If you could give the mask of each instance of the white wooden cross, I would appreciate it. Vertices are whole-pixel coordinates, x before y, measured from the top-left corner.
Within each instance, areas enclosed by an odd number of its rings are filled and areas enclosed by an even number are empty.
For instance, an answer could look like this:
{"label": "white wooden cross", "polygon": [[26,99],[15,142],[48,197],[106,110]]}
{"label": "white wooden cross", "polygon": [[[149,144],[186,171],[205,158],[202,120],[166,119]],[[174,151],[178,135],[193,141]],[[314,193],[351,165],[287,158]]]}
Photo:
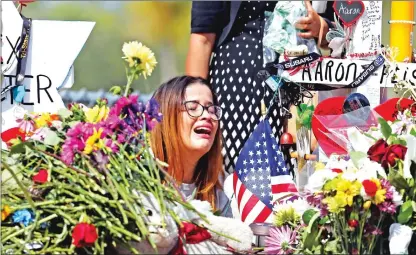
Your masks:
{"label": "white wooden cross", "polygon": [[[29,52],[26,66],[25,79],[23,83],[26,91],[23,101],[20,105],[14,101],[10,91],[3,95],[1,100],[2,114],[2,132],[17,126],[16,117],[20,117],[25,111],[30,112],[44,112],[55,113],[60,109],[65,107],[61,97],[57,90],[62,87],[71,87],[74,81],[73,63],[84,45],[96,22],[72,21],[33,20],[31,28],[29,46]],[[11,1],[1,1],[2,13],[2,54],[3,61],[2,70],[3,76],[2,85],[2,89],[9,85],[14,85],[15,81],[17,64],[16,54],[14,50],[20,39],[22,29],[23,21],[13,2]]]}

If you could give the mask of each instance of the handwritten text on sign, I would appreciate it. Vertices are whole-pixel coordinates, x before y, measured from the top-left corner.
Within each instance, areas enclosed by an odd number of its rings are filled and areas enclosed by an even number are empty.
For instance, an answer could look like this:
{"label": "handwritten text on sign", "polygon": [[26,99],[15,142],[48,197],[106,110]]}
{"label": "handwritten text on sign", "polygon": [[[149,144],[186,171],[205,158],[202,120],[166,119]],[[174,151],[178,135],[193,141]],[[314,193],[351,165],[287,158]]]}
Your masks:
{"label": "handwritten text on sign", "polygon": [[[284,72],[283,75],[296,82],[303,83],[324,84],[342,87],[349,84],[354,81],[371,62],[362,60],[334,59],[325,59],[321,62],[318,62],[315,67],[308,69],[304,69],[291,77],[288,72]],[[378,68],[362,86],[369,83],[375,83],[379,86],[384,87],[394,87],[394,82],[392,83],[391,75],[388,71],[387,66],[383,65],[382,67]],[[398,63],[396,70],[397,81],[403,80],[407,81],[416,86],[416,64]]]}

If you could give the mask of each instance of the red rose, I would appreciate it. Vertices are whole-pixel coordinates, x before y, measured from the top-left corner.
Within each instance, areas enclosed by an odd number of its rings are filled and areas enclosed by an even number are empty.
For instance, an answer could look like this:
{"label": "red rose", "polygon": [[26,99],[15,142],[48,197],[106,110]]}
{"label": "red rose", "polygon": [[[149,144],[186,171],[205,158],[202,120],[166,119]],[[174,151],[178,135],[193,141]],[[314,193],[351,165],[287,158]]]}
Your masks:
{"label": "red rose", "polygon": [[48,171],[44,169],[41,169],[37,174],[32,177],[32,179],[34,182],[43,184],[43,183],[47,182],[48,176]]}
{"label": "red rose", "polygon": [[367,195],[371,197],[374,197],[377,191],[377,187],[376,183],[375,183],[372,181],[368,180],[364,180],[362,183],[362,184]]}
{"label": "red rose", "polygon": [[343,173],[343,171],[341,169],[335,168],[331,170],[333,171],[331,172],[339,173]]}
{"label": "red rose", "polygon": [[388,168],[388,165],[393,166],[395,166],[396,162],[396,158],[397,159],[403,160],[405,156],[407,151],[407,147],[404,146],[399,144],[395,144],[390,146],[389,146],[386,152],[381,161],[381,163],[384,168]]}
{"label": "red rose", "polygon": [[202,228],[191,223],[183,222],[182,221],[183,227],[181,230],[182,234],[184,234],[186,238],[186,243],[192,244],[196,244],[209,239],[211,238],[211,234],[204,228]]}
{"label": "red rose", "polygon": [[13,139],[17,139],[19,136],[22,141],[25,141],[26,137],[25,136],[25,132],[21,132],[23,131],[18,127],[13,127],[1,133],[1,139],[9,146],[13,145],[11,143],[12,138]]}
{"label": "red rose", "polygon": [[74,228],[72,233],[73,243],[76,247],[92,246],[94,244],[98,237],[97,231],[94,225],[86,223],[78,223]]}
{"label": "red rose", "polygon": [[385,154],[388,147],[388,145],[383,139],[379,139],[374,145],[370,147],[367,153],[370,160],[380,163],[382,159]]}
{"label": "red rose", "polygon": [[356,228],[358,225],[359,224],[357,220],[353,219],[351,219],[348,221],[348,225],[352,228]]}

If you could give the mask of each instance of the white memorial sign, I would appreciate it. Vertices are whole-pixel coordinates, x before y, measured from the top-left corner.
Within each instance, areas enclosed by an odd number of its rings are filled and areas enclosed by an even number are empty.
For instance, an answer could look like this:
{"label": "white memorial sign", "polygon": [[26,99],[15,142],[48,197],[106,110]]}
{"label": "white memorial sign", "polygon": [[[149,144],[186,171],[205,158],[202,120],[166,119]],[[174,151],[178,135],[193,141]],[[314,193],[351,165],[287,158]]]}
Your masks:
{"label": "white memorial sign", "polygon": [[[4,94],[1,99],[2,113],[2,132],[17,126],[15,113],[17,108],[23,108],[23,110],[30,112],[44,112],[55,113],[60,109],[65,107],[61,97],[57,89],[63,87],[71,87],[74,81],[73,76],[73,63],[78,55],[90,34],[95,24],[94,22],[63,21],[33,20],[31,28],[29,45],[25,75],[25,79],[23,83],[26,92],[23,100],[21,104],[14,102],[11,90]],[[23,22],[13,2],[9,1],[2,1],[2,36],[3,40],[2,53],[3,62],[2,69],[3,74],[2,89],[10,85],[14,85],[16,80],[16,70],[17,62],[15,49],[20,39]]]}
{"label": "white memorial sign", "polygon": [[381,47],[382,18],[382,1],[363,1],[364,7],[364,11],[362,15],[358,20],[356,24],[352,28],[352,32],[351,39],[349,46],[347,50],[347,58],[373,60],[376,56]]}

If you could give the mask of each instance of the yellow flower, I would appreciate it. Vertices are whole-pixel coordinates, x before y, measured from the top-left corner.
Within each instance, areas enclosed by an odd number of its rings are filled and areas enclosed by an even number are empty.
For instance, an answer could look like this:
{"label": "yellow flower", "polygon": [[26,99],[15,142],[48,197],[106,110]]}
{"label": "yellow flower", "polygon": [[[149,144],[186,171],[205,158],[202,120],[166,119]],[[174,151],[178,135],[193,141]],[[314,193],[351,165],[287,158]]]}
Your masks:
{"label": "yellow flower", "polygon": [[37,129],[42,127],[49,126],[51,125],[52,121],[59,120],[59,116],[55,114],[43,113],[42,114],[34,118],[35,125]]}
{"label": "yellow flower", "polygon": [[371,205],[371,201],[367,201],[363,204],[363,208],[366,210],[368,210],[369,209]]}
{"label": "yellow flower", "polygon": [[323,189],[325,191],[333,191],[337,190],[337,188],[338,184],[341,180],[339,176],[325,183]]}
{"label": "yellow flower", "polygon": [[157,63],[156,59],[153,52],[147,47],[142,44],[136,41],[132,41],[134,42],[124,43],[122,50],[124,54],[124,59],[128,62],[130,67],[137,68],[144,76],[146,78],[151,75],[152,72]]}
{"label": "yellow flower", "polygon": [[383,202],[384,202],[386,197],[385,198],[386,190],[384,189],[378,189],[374,197],[374,203],[377,205]]}
{"label": "yellow flower", "polygon": [[93,106],[95,107],[89,109],[85,112],[86,116],[86,121],[90,123],[96,123],[106,119],[108,117],[109,109],[108,107],[104,105],[100,107],[97,105]]}
{"label": "yellow flower", "polygon": [[44,127],[44,126],[48,125],[49,121],[50,121],[50,117],[48,113],[42,113],[41,115],[36,118],[35,119],[36,128]]}
{"label": "yellow flower", "polygon": [[84,153],[89,154],[94,151],[105,147],[104,143],[103,142],[100,138],[103,131],[101,127],[98,131],[94,128],[94,133],[87,139],[85,148],[84,149]]}
{"label": "yellow flower", "polygon": [[327,204],[328,208],[329,211],[333,213],[338,213],[344,211],[344,207],[346,206],[346,198],[340,195],[336,195],[335,197],[328,197],[323,200],[323,203]]}
{"label": "yellow flower", "polygon": [[293,224],[298,224],[300,221],[300,216],[298,215],[293,207],[289,207],[291,208],[287,208],[279,210],[275,215],[274,222],[273,222],[275,226],[280,227],[286,224],[292,223]]}
{"label": "yellow flower", "polygon": [[315,171],[316,171],[320,170],[325,169],[325,164],[321,162],[317,162],[315,165]]}
{"label": "yellow flower", "polygon": [[361,185],[362,184],[357,181],[352,182],[341,178],[336,187],[337,192],[337,196],[340,196],[344,198],[346,203],[350,206],[352,206],[354,197],[360,194]]}
{"label": "yellow flower", "polygon": [[3,210],[1,212],[1,220],[3,221],[9,216],[11,212],[11,208],[7,205],[6,204],[3,208]]}

